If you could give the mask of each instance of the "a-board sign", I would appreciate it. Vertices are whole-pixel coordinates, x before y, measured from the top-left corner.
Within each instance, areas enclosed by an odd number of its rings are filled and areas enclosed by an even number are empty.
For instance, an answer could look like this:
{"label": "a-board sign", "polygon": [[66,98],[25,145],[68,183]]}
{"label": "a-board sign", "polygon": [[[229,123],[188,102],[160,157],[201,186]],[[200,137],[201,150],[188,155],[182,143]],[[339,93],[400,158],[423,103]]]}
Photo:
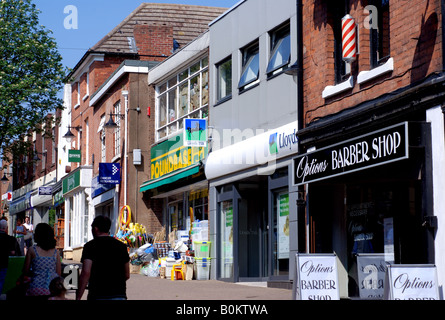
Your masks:
{"label": "a-board sign", "polygon": [[439,300],[440,298],[438,289],[437,266],[425,264],[411,265],[396,264],[387,266],[387,275],[385,279],[387,290],[385,287],[385,298],[389,300]]}
{"label": "a-board sign", "polygon": [[363,299],[368,299],[379,300],[384,298],[384,285],[389,257],[389,255],[382,254],[357,254],[357,263],[358,283],[360,298]]}
{"label": "a-board sign", "polygon": [[296,266],[294,292],[294,296],[296,300],[340,300],[337,262],[337,258],[335,254],[296,254]]}

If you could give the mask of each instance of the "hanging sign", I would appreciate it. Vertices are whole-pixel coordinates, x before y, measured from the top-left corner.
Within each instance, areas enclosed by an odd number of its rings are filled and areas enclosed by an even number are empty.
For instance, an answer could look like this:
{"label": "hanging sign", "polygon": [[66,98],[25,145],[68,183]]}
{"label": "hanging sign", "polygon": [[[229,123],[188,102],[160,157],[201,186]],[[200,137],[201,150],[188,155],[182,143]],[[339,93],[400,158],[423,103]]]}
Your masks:
{"label": "hanging sign", "polygon": [[70,149],[69,151],[68,149],[68,162],[81,162],[81,150]]}
{"label": "hanging sign", "polygon": [[121,180],[121,176],[120,173],[121,169],[119,163],[99,163],[99,183],[102,184],[120,184]]}
{"label": "hanging sign", "polygon": [[385,298],[389,300],[439,300],[437,269],[435,265],[406,265],[401,264],[397,265],[388,265],[385,281],[388,289],[385,288]]}
{"label": "hanging sign", "polygon": [[386,262],[393,257],[392,256],[383,254],[357,254],[358,284],[360,296],[361,299],[366,299],[381,300],[384,296],[384,285],[386,272],[388,263]]}
{"label": "hanging sign", "polygon": [[294,158],[294,185],[299,185],[353,172],[409,158],[408,123],[404,122],[384,129],[317,150]]}
{"label": "hanging sign", "polygon": [[337,258],[335,254],[296,254],[296,274],[294,284],[294,295],[296,300],[340,300],[337,263]]}
{"label": "hanging sign", "polygon": [[207,147],[207,124],[206,119],[184,119],[184,146],[193,147]]}
{"label": "hanging sign", "polygon": [[52,195],[52,186],[43,186],[38,188],[38,195]]}

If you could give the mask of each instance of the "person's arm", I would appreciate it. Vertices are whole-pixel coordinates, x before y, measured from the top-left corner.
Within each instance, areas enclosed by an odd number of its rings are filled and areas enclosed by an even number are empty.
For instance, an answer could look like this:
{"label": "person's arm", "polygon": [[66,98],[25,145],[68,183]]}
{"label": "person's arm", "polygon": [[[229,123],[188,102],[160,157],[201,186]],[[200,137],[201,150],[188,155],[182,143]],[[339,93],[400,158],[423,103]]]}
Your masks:
{"label": "person's arm", "polygon": [[76,295],[76,300],[80,300],[85,290],[89,280],[91,274],[92,260],[88,259],[84,259],[83,262],[81,273],[79,279],[78,289]]}
{"label": "person's arm", "polygon": [[130,276],[130,268],[129,264],[130,266],[129,262],[126,262],[124,268],[125,266],[125,276],[126,278],[124,279],[129,280]]}
{"label": "person's arm", "polygon": [[56,272],[60,277],[61,275],[61,262],[60,255],[58,249],[54,249],[56,250]]}

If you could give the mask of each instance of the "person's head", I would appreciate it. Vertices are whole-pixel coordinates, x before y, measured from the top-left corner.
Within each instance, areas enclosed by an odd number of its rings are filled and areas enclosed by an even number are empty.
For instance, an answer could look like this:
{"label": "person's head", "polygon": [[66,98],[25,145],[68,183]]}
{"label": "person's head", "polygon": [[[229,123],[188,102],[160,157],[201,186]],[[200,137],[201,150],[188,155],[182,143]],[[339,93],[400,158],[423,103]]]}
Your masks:
{"label": "person's head", "polygon": [[29,221],[30,221],[28,216],[26,216],[24,221],[26,222],[24,223],[29,223]]}
{"label": "person's head", "polygon": [[56,242],[53,228],[49,225],[46,223],[39,223],[36,227],[34,233],[34,240],[37,245],[41,248],[45,250],[47,250],[55,248]]}
{"label": "person's head", "polygon": [[51,296],[60,296],[66,293],[67,290],[64,283],[64,279],[60,276],[55,278],[50,282],[49,287],[49,289],[51,293]]}
{"label": "person's head", "polygon": [[23,221],[23,219],[19,217],[18,219],[17,217],[17,225],[20,225],[18,226],[22,225]]}
{"label": "person's head", "polygon": [[93,221],[92,225],[92,230],[93,236],[95,236],[99,234],[108,234],[111,226],[111,221],[108,217],[104,216],[97,216]]}
{"label": "person's head", "polygon": [[3,219],[4,220],[0,220],[0,232],[8,233],[8,223],[7,221]]}

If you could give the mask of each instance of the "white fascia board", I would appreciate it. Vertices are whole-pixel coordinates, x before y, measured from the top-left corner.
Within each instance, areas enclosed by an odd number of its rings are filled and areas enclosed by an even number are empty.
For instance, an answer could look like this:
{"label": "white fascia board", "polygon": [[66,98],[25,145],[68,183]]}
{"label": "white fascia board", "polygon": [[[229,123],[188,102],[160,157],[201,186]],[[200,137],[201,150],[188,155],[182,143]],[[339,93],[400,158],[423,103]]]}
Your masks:
{"label": "white fascia board", "polygon": [[92,63],[96,61],[104,61],[104,54],[95,53],[91,53],[85,60],[77,70],[73,73],[72,78],[73,79],[72,83],[77,82],[81,79],[80,78],[84,73],[89,71],[89,68]]}
{"label": "white fascia board", "polygon": [[98,100],[102,98],[111,87],[126,73],[148,73],[149,68],[148,67],[134,66],[124,66],[117,71],[112,78],[107,81],[105,85],[101,88],[101,90],[90,99],[89,104],[90,107],[94,105]]}
{"label": "white fascia board", "polygon": [[206,32],[178,52],[151,69],[148,78],[148,83],[149,85],[158,83],[164,79],[168,78],[172,75],[178,72],[189,62],[195,59],[205,51],[209,48],[210,40],[210,32]]}

